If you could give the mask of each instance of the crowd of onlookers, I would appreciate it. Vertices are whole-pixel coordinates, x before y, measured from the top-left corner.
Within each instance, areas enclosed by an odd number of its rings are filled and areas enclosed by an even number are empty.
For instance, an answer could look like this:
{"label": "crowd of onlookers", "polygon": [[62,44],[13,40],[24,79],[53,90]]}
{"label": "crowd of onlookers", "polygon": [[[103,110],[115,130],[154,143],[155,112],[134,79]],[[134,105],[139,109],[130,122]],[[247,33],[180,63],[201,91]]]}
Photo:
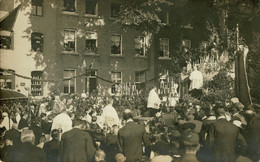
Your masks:
{"label": "crowd of onlookers", "polygon": [[19,102],[12,105],[2,105],[0,110],[1,116],[0,124],[1,142],[0,144],[2,161],[48,161],[52,162],[59,161],[114,161],[118,162],[129,161],[148,161],[157,162],[180,161],[200,161],[204,162],[213,161],[239,161],[243,162],[260,160],[260,105],[255,104],[248,106],[242,105],[237,98],[233,98],[225,103],[218,102],[212,103],[208,103],[203,105],[188,103],[184,106],[178,107],[164,105],[154,117],[145,117],[145,109],[146,101],[144,96],[127,96],[119,98],[86,96],[85,94],[77,96],[63,97],[57,95],[39,100],[32,101],[27,105],[21,105]]}

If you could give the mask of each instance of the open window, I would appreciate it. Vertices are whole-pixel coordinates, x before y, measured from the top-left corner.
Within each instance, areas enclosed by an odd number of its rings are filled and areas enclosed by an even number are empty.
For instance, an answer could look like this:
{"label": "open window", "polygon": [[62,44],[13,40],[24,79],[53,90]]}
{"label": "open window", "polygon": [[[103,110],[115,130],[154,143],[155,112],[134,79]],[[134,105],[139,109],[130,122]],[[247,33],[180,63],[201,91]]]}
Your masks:
{"label": "open window", "polygon": [[31,35],[31,45],[32,51],[36,51],[43,52],[43,43],[44,43],[43,39],[43,35],[44,34],[40,33],[33,32]]}

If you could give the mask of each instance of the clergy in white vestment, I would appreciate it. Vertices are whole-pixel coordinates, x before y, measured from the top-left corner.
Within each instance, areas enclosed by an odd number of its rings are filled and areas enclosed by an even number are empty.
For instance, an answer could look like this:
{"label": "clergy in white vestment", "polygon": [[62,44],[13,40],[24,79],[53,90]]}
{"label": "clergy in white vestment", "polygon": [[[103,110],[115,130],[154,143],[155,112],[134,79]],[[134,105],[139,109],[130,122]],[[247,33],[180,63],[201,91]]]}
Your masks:
{"label": "clergy in white vestment", "polygon": [[147,105],[148,110],[149,108],[150,113],[150,117],[154,117],[154,116],[159,110],[161,102],[161,100],[158,95],[156,91],[157,91],[157,86],[156,88],[155,85],[149,93]]}
{"label": "clergy in white vestment", "polygon": [[108,101],[108,105],[105,106],[103,110],[102,116],[104,120],[104,124],[110,127],[110,129],[113,125],[117,124],[115,125],[120,125],[120,122],[117,111],[115,109],[113,106],[113,100],[111,97]]}
{"label": "clergy in white vestment", "polygon": [[72,121],[69,115],[67,115],[66,110],[67,109],[63,109],[62,112],[63,113],[61,113],[54,118],[53,121],[51,130],[58,129],[62,129],[62,133],[66,132],[72,129]]}
{"label": "clergy in white vestment", "polygon": [[203,85],[203,76],[201,72],[199,70],[198,72],[197,66],[194,66],[194,70],[195,71],[191,72],[189,79],[191,80],[190,91],[194,89],[202,89]]}
{"label": "clergy in white vestment", "polygon": [[8,130],[12,128],[10,127],[14,124],[13,123],[12,119],[9,118],[7,113],[5,112],[3,112],[2,115],[3,119],[0,125],[0,129],[1,128],[5,127],[7,131]]}

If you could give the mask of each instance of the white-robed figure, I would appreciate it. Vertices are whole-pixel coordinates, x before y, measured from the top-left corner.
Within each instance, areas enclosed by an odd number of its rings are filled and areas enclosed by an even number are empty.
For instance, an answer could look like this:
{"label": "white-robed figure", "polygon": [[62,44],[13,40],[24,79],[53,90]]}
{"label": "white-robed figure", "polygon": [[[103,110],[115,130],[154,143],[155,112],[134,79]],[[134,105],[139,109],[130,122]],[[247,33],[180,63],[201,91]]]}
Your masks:
{"label": "white-robed figure", "polygon": [[8,130],[12,128],[11,127],[13,124],[12,118],[11,120],[8,116],[8,113],[7,112],[3,112],[2,115],[3,119],[0,125],[0,129],[1,128],[5,127],[7,131]]}
{"label": "white-robed figure", "polygon": [[191,80],[190,91],[194,89],[202,89],[203,85],[203,74],[198,70],[197,66],[194,66],[194,70],[195,71],[191,72],[189,79]]}
{"label": "white-robed figure", "polygon": [[159,110],[161,102],[161,100],[158,95],[157,92],[157,86],[156,88],[155,85],[149,93],[147,105],[147,107],[149,111],[150,117],[154,117],[155,115]]}
{"label": "white-robed figure", "polygon": [[118,114],[114,107],[113,106],[113,99],[111,98],[109,99],[108,100],[108,104],[104,107],[102,115],[103,121],[104,119],[104,124],[111,128],[112,126],[116,124],[116,125],[120,125],[120,120],[118,116]]}
{"label": "white-robed figure", "polygon": [[54,118],[53,121],[51,130],[58,129],[62,129],[62,133],[66,132],[72,129],[72,121],[69,115],[67,115],[66,110],[67,109],[63,109],[61,113]]}

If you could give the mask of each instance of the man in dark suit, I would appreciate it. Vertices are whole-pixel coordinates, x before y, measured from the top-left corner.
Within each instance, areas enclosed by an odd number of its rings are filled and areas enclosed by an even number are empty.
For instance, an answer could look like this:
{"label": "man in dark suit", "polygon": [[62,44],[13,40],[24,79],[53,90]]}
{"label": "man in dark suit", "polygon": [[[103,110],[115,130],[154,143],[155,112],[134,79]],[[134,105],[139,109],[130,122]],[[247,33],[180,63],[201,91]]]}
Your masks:
{"label": "man in dark suit", "polygon": [[82,130],[81,130],[83,123],[83,121],[79,119],[75,119],[73,122],[73,129],[70,130],[62,134],[60,148],[60,154],[59,152],[60,160],[62,162],[68,162],[83,161],[87,162],[91,161],[94,156],[96,149],[92,138],[90,134]]}
{"label": "man in dark suit", "polygon": [[217,116],[218,116],[217,121],[210,126],[209,130],[209,134],[208,138],[210,146],[213,148],[215,157],[215,161],[220,162],[232,162],[236,161],[236,149],[242,152],[246,149],[247,145],[245,140],[244,138],[239,131],[239,129],[225,118],[225,114],[224,105],[220,103],[217,103],[215,107],[215,111]]}
{"label": "man in dark suit", "polygon": [[47,162],[58,162],[59,145],[59,140],[58,142],[59,134],[59,130],[57,129],[55,129],[51,131],[51,134],[52,140],[45,143],[43,149],[45,152],[47,160]]}
{"label": "man in dark suit", "polygon": [[22,144],[15,146],[9,151],[8,150],[6,161],[9,162],[9,161],[12,162],[46,162],[46,158],[45,154],[43,150],[35,146],[34,143],[35,138],[32,130],[23,130],[23,131],[21,134],[21,140]]}
{"label": "man in dark suit", "polygon": [[148,136],[144,126],[134,123],[133,119],[133,115],[130,109],[126,109],[123,114],[123,118],[126,122],[125,126],[120,129],[118,133],[119,147],[120,151],[126,156],[126,162],[135,162],[138,158],[142,156],[143,152],[143,148],[142,144],[143,142],[145,146],[148,147],[152,144],[151,143]]}
{"label": "man in dark suit", "polygon": [[246,132],[247,136],[248,148],[249,157],[254,161],[259,161],[260,159],[260,105],[258,104],[254,104],[253,106],[255,110],[256,114],[254,119],[253,119]]}

